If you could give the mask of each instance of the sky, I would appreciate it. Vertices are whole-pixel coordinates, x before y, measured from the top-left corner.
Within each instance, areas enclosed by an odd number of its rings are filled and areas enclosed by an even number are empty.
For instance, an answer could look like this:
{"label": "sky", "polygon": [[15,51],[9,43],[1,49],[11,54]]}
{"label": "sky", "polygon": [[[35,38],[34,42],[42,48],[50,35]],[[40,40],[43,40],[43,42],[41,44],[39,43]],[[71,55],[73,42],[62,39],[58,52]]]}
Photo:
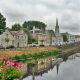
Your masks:
{"label": "sky", "polygon": [[35,20],[41,21],[44,22],[46,25],[47,23],[47,29],[52,29],[54,30],[56,22],[56,18],[58,17],[60,29],[61,34],[63,32],[68,32],[74,34],[72,33],[76,34],[80,34],[80,0],[0,0],[0,12],[5,16],[7,24],[7,27],[12,27],[10,26],[16,23],[20,23],[21,25],[24,21]]}

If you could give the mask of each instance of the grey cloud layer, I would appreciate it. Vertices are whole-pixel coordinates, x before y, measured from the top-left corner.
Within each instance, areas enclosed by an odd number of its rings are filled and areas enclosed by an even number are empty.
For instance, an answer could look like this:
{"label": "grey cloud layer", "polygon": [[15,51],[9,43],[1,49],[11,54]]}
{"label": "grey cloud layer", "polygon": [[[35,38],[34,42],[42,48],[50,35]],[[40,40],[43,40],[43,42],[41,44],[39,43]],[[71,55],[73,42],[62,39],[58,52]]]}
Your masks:
{"label": "grey cloud layer", "polygon": [[0,11],[4,14],[7,19],[7,26],[10,26],[15,23],[19,23],[19,22],[21,23],[25,21],[26,20],[39,20],[44,22],[49,26],[46,28],[54,29],[55,25],[55,20],[58,15],[60,27],[61,28],[61,32],[68,31],[72,33],[76,33],[76,34],[78,33],[79,35],[80,29],[80,9],[79,4],[80,6],[80,0],[0,0]]}

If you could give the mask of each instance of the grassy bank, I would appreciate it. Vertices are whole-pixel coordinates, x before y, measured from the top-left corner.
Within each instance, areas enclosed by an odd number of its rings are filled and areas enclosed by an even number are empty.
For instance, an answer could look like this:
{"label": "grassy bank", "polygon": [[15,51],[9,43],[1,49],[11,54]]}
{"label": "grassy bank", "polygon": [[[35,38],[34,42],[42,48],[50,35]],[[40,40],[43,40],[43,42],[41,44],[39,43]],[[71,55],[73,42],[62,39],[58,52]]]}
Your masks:
{"label": "grassy bank", "polygon": [[32,54],[28,54],[16,55],[13,57],[12,58],[13,60],[20,61],[28,61],[37,60],[42,58],[51,57],[55,57],[60,54],[60,50],[53,50],[49,51],[44,51]]}
{"label": "grassy bank", "polygon": [[6,58],[7,59],[12,57],[16,55],[31,54],[33,54],[43,52],[55,50],[57,50],[57,48],[51,47],[33,47],[31,48],[23,48],[15,49],[9,50],[11,49],[7,50],[0,50],[0,59]]}

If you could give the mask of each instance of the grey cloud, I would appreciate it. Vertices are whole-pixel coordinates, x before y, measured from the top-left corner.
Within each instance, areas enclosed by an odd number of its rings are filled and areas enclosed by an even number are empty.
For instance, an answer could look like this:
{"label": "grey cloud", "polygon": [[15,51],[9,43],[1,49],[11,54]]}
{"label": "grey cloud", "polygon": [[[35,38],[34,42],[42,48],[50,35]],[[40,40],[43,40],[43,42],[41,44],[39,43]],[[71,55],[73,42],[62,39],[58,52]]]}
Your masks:
{"label": "grey cloud", "polygon": [[5,15],[10,17],[8,18],[12,21],[22,18],[26,17],[25,16],[24,14],[17,12],[19,11],[15,11],[11,10],[13,11],[7,11]]}

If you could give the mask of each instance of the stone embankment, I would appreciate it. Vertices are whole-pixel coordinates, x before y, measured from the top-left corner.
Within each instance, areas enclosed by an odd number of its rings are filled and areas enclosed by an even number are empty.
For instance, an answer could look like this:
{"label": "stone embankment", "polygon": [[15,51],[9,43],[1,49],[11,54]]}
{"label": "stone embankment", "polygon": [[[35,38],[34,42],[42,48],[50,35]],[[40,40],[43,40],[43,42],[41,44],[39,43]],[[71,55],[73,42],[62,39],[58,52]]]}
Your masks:
{"label": "stone embankment", "polygon": [[79,53],[80,51],[80,42],[75,42],[77,43],[68,44],[61,46],[60,46],[57,48],[61,49],[60,55],[56,56],[58,57],[61,57],[67,55],[67,54],[70,55],[75,53]]}

